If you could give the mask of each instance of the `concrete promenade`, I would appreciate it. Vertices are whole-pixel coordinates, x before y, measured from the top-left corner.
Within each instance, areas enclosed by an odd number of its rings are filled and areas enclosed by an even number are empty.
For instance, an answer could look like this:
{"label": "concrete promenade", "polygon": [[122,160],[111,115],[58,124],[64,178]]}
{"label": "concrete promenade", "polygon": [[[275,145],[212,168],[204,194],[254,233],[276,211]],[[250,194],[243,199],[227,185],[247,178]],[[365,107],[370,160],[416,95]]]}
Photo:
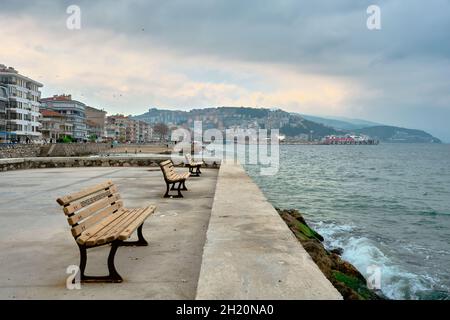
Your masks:
{"label": "concrete promenade", "polygon": [[256,185],[247,175],[240,165],[222,164],[219,174],[203,257],[196,299],[342,299],[341,295],[326,278],[292,233],[284,222]]}
{"label": "concrete promenade", "polygon": [[[97,168],[66,168],[11,171],[0,173],[0,299],[194,299],[196,290],[206,232],[208,225],[218,169],[205,169],[201,179],[192,178],[187,183],[188,191],[184,192],[185,199],[163,199],[165,186],[160,169],[144,167],[132,168]],[[78,248],[70,232],[70,228],[60,206],[54,201],[57,197],[103,181],[110,179],[118,185],[126,207],[142,207],[154,202],[157,206],[157,212],[146,220],[143,231],[150,246],[137,248],[119,247],[116,257],[116,268],[125,280],[119,284],[84,284],[81,290],[67,290],[65,284],[67,275],[65,270],[70,264],[79,265]],[[88,250],[87,274],[107,274],[106,259],[109,250],[108,246]],[[188,169],[178,168],[184,172]]]}
{"label": "concrete promenade", "polygon": [[[204,173],[201,178],[191,178],[187,183],[188,190],[183,199],[162,199],[165,186],[159,167],[101,167],[38,169],[0,172],[0,299],[292,299],[342,299],[340,295],[320,271],[259,189],[240,166],[225,164],[219,169],[201,169]],[[120,247],[116,256],[116,268],[125,280],[119,284],[83,284],[81,290],[66,290],[66,267],[80,263],[78,249],[61,208],[54,200],[58,197],[109,179],[116,183],[123,198],[125,207],[142,207],[154,202],[158,211],[145,222],[143,232],[149,243],[148,247]],[[86,274],[107,274],[106,259],[109,250],[108,246],[89,250]],[[187,168],[176,168],[183,172]]]}

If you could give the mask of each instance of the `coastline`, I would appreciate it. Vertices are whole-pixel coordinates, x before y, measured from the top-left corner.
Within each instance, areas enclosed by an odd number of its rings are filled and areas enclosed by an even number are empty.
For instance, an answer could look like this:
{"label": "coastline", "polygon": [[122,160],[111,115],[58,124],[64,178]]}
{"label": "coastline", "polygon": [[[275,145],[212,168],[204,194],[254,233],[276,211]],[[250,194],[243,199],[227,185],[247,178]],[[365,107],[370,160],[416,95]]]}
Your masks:
{"label": "coastline", "polygon": [[325,276],[341,294],[345,300],[388,300],[379,290],[373,290],[368,288],[366,278],[350,263],[342,259],[341,255],[344,250],[340,248],[326,249],[323,244],[324,238],[314,230],[310,228],[300,212],[295,209],[285,209],[275,208],[283,220]]}

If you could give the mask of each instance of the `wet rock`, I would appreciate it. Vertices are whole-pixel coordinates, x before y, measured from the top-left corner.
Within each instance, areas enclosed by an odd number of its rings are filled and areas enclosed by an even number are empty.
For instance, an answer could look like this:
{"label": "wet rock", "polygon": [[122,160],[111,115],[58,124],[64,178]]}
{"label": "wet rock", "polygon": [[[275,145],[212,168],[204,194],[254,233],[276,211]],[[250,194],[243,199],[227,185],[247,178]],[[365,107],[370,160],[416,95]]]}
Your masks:
{"label": "wet rock", "polygon": [[345,300],[377,300],[386,298],[367,287],[366,279],[354,266],[340,257],[343,252],[343,248],[335,248],[330,251],[326,250],[322,243],[323,237],[319,234],[309,227],[307,223],[298,210],[289,209],[288,210],[276,209],[280,215],[319,268],[334,286],[342,295]]}
{"label": "wet rock", "polygon": [[339,256],[342,256],[344,250],[341,248],[335,248],[331,250],[330,249],[330,253],[331,253],[335,254]]}

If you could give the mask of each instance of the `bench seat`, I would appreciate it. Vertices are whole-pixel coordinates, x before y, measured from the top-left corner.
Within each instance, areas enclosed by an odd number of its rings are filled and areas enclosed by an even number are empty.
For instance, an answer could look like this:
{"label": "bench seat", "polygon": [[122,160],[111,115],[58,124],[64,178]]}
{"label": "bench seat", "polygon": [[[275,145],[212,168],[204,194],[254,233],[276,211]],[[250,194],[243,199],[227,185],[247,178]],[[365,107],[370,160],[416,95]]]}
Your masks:
{"label": "bench seat", "polygon": [[122,209],[111,215],[106,219],[100,223],[82,232],[76,241],[80,244],[88,246],[88,247],[100,245],[111,242],[115,240],[127,240],[131,235],[145,220],[149,216],[155,211],[156,207],[154,206],[149,206],[145,208],[133,209]]}

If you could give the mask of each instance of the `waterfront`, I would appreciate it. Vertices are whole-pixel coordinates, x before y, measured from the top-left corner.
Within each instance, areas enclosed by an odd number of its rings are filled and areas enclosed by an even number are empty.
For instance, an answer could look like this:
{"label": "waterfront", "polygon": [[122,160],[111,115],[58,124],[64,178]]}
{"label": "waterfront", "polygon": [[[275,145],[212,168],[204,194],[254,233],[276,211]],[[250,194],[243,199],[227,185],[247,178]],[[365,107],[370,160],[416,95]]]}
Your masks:
{"label": "waterfront", "polygon": [[312,224],[325,238],[327,246],[344,248],[343,258],[351,262],[365,275],[367,266],[376,265],[381,266],[381,290],[391,299],[448,299],[450,295],[450,276],[447,268],[450,263],[450,173],[448,169],[450,158],[450,146],[434,144],[383,144],[376,146],[332,146],[280,145],[280,170],[275,176],[261,176],[257,166],[246,166],[247,171],[275,207],[299,209]]}

